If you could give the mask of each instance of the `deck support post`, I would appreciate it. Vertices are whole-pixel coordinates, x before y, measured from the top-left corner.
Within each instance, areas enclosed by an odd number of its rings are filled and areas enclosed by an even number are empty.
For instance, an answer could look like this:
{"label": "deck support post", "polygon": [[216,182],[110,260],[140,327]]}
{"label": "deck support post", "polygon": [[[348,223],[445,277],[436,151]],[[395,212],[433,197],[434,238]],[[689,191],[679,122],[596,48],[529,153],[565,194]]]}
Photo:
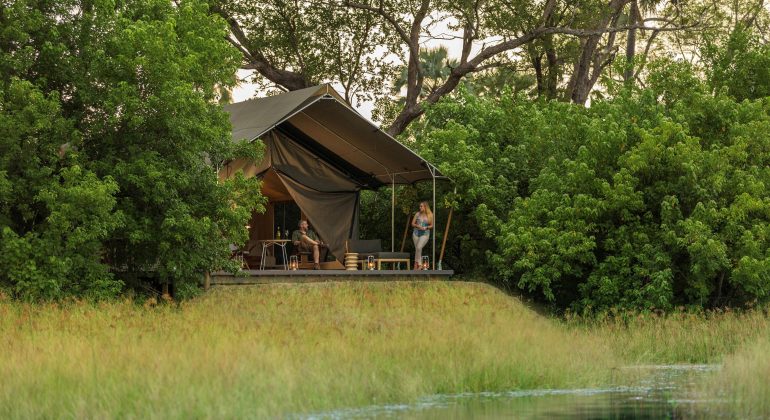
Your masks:
{"label": "deck support post", "polygon": [[447,222],[442,240],[442,243],[439,257],[438,268],[440,270],[442,269],[442,265],[445,248],[448,234],[451,223],[453,211],[453,207],[450,207],[450,209],[448,217]]}

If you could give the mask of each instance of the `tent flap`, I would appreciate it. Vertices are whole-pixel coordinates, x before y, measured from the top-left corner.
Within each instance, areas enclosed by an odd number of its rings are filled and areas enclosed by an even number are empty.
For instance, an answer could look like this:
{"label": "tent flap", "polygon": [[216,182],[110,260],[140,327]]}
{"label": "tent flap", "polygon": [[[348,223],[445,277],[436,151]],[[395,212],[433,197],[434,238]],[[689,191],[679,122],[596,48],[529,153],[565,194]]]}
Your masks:
{"label": "tent flap", "polygon": [[307,216],[309,222],[320,236],[330,246],[330,251],[340,262],[344,261],[344,245],[345,241],[352,230],[357,231],[357,226],[350,227],[355,220],[356,203],[358,198],[358,192],[345,192],[335,193],[319,192],[306,187],[279,173],[278,175],[297,204]]}
{"label": "tent flap", "polygon": [[317,158],[305,149],[275,129],[265,136],[267,148],[267,159],[293,199],[299,207],[307,216],[308,220],[322,239],[330,245],[330,252],[340,261],[344,261],[344,243],[351,233],[357,231],[355,215],[358,197],[358,185],[352,182],[343,174],[323,160]]}

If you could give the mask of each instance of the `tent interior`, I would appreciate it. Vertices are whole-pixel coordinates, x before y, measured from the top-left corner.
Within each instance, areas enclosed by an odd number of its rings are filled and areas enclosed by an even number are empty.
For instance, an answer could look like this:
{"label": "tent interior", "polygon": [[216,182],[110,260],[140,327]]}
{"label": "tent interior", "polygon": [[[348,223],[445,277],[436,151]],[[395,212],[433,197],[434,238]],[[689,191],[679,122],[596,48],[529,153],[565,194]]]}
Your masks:
{"label": "tent interior", "polygon": [[[301,219],[306,220],[329,247],[330,260],[336,258],[329,268],[341,268],[347,239],[358,238],[359,191],[435,179],[441,176],[434,167],[356,112],[328,84],[265,98],[254,99],[226,106],[233,128],[233,141],[262,141],[265,145],[265,155],[260,163],[239,159],[228,163],[218,174],[222,180],[241,170],[245,176],[256,176],[262,179],[262,194],[268,198],[267,211],[262,214],[254,213],[250,223],[250,239],[244,249],[249,251],[248,264],[253,267],[258,266],[262,250],[262,241],[292,234]],[[283,265],[279,252],[277,258],[266,258],[266,265]]]}

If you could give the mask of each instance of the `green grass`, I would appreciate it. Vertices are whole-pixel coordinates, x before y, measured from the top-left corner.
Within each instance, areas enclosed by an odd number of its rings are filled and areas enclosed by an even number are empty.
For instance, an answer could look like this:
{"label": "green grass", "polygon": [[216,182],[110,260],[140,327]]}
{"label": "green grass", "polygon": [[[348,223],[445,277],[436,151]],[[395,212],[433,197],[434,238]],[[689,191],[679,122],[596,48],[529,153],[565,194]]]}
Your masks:
{"label": "green grass", "polygon": [[703,388],[707,394],[729,395],[733,406],[740,413],[770,415],[769,361],[764,357],[770,350],[769,319],[762,310],[700,314],[677,313],[665,316],[630,314],[595,320],[553,318],[534,311],[519,300],[485,284],[454,282],[327,283],[218,288],[198,299],[179,304],[141,305],[127,300],[105,303],[25,304],[0,299],[0,418],[99,417],[210,418],[279,416],[395,402],[406,403],[430,394],[618,385],[614,367],[637,364],[725,362],[725,369]]}
{"label": "green grass", "polygon": [[711,373],[703,375],[675,392],[684,399],[695,398],[704,402],[688,407],[682,415],[695,418],[770,418],[770,330],[770,318],[765,310],[753,309],[744,311],[721,310],[703,313],[677,312],[665,315],[645,314],[622,314],[615,317],[589,321],[578,319],[567,320],[568,325],[608,341],[614,354],[628,365],[643,364],[678,364],[682,363],[711,364],[720,364],[721,368]]}
{"label": "green grass", "polygon": [[0,302],[0,417],[239,417],[274,416],[390,402],[407,402],[428,394],[539,388],[584,387],[608,382],[610,368],[619,364],[605,339],[540,315],[491,286],[476,283],[398,282],[390,283],[336,283],[260,286],[217,289],[203,297],[180,305],[140,306],[131,302],[92,304],[36,305]]}
{"label": "green grass", "polygon": [[701,313],[676,312],[664,315],[657,315],[653,313],[627,313],[601,319],[568,319],[567,324],[609,343],[614,354],[626,364],[666,364],[687,363],[706,364],[721,363],[724,357],[756,341],[761,334],[770,328],[770,319],[763,310],[734,311],[728,310]]}
{"label": "green grass", "polygon": [[770,418],[770,332],[766,328],[760,339],[735,353],[726,357],[722,369],[711,379],[700,386],[699,392],[703,395],[716,399],[723,403],[716,405],[718,413],[711,412],[706,415],[722,414],[723,417],[744,418]]}

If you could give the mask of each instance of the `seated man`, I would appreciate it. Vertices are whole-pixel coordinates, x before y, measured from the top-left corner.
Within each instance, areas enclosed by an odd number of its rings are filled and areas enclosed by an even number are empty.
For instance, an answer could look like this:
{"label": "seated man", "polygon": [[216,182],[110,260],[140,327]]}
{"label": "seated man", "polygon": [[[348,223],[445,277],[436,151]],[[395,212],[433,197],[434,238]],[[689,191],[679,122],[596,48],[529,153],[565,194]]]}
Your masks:
{"label": "seated man", "polygon": [[[291,239],[294,246],[301,251],[308,252],[312,251],[314,266],[315,271],[320,269],[320,261],[326,259],[326,255],[328,251],[328,247],[322,242],[313,230],[309,229],[307,220],[300,220],[298,227],[300,228],[294,231]],[[323,258],[321,258],[321,254],[323,254]]]}

